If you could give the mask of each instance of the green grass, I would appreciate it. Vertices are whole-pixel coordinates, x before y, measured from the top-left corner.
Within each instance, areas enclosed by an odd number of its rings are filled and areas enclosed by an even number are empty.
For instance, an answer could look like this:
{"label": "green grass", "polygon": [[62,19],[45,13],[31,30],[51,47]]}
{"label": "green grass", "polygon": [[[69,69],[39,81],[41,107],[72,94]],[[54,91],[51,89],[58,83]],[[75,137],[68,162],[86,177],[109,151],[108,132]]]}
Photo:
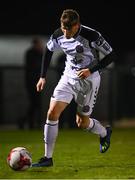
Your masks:
{"label": "green grass", "polygon": [[39,130],[35,131],[4,131],[4,130],[0,132],[0,178],[3,179],[99,179],[97,178],[104,179],[135,179],[135,128],[129,129],[113,129],[112,139],[111,144],[111,148],[104,154],[99,153],[99,140],[97,136],[91,133],[88,133],[82,130],[60,130],[59,134],[55,148],[54,155],[54,166],[49,168],[31,168],[25,171],[14,171],[7,166],[6,159],[8,154],[11,148],[19,146],[23,146],[27,148],[32,154],[33,162],[37,161],[44,153],[43,132]]}

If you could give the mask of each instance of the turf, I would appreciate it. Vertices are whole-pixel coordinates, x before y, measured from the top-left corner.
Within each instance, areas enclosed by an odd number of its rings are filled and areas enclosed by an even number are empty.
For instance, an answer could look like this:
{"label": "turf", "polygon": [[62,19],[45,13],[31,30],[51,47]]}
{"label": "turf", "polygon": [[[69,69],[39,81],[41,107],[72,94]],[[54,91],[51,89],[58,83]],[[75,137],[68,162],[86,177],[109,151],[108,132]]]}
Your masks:
{"label": "turf", "polygon": [[21,131],[4,131],[4,130],[0,132],[0,178],[3,179],[100,179],[135,179],[135,128],[129,129],[113,129],[112,139],[111,144],[111,148],[104,154],[99,153],[99,140],[97,135],[91,134],[86,132],[82,130],[60,130],[55,149],[54,156],[54,166],[49,168],[30,168],[25,171],[14,171],[7,165],[6,160],[8,154],[11,148],[19,146],[23,146],[27,148],[31,152],[32,156],[33,162],[37,161],[44,153],[43,134],[42,130],[38,130],[28,131],[27,130]]}

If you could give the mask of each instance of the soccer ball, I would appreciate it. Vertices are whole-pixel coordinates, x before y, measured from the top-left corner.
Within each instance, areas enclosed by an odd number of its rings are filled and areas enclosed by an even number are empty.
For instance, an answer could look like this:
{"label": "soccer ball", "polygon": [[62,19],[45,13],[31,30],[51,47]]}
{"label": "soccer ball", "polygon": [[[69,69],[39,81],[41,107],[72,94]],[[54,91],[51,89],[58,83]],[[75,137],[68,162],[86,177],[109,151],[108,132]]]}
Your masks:
{"label": "soccer ball", "polygon": [[32,163],[32,158],[30,152],[24,147],[17,147],[12,149],[11,149],[8,155],[7,159],[7,163],[11,169],[18,171],[25,170],[31,167]]}

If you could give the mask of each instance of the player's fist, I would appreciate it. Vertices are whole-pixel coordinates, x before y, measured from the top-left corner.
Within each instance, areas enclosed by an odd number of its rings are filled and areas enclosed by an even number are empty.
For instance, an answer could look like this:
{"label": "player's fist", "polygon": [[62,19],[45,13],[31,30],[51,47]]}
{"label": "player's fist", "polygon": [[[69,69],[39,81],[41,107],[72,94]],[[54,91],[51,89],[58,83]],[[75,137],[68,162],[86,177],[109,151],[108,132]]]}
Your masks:
{"label": "player's fist", "polygon": [[79,78],[84,79],[88,77],[91,73],[89,69],[87,68],[88,69],[83,69],[79,71],[77,71],[77,74]]}
{"label": "player's fist", "polygon": [[42,91],[46,82],[45,78],[40,78],[36,86],[38,92]]}

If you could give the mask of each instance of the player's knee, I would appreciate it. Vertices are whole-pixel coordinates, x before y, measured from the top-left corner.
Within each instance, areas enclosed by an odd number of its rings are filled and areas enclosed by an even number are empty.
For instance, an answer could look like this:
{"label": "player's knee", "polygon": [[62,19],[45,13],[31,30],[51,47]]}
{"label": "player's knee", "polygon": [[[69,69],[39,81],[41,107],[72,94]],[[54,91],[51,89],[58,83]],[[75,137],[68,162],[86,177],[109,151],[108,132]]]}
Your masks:
{"label": "player's knee", "polygon": [[86,128],[86,123],[82,121],[81,122],[77,124],[79,128],[84,129]]}
{"label": "player's knee", "polygon": [[88,117],[83,115],[77,114],[76,118],[76,122],[78,127],[83,129],[87,128],[88,124],[88,120],[89,118]]}
{"label": "player's knee", "polygon": [[49,120],[54,120],[54,121],[59,119],[59,115],[57,111],[55,110],[48,110],[47,117]]}
{"label": "player's knee", "polygon": [[81,117],[77,116],[76,118],[76,122],[78,127],[84,129],[86,127],[86,123],[85,122]]}

